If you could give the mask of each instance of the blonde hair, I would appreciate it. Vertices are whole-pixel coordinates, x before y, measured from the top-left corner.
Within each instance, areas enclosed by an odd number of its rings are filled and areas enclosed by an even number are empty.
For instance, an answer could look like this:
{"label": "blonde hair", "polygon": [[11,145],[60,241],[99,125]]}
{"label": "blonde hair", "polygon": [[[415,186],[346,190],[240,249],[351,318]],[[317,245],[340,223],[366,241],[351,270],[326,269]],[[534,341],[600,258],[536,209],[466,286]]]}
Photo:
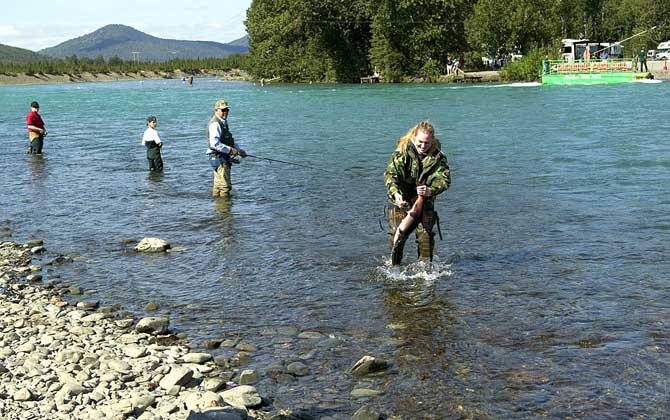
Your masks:
{"label": "blonde hair", "polygon": [[439,140],[435,136],[435,131],[433,125],[427,120],[423,120],[416,125],[412,128],[402,137],[398,141],[396,150],[401,152],[405,151],[409,143],[414,141],[419,131],[429,134],[433,141],[430,151],[439,146]]}

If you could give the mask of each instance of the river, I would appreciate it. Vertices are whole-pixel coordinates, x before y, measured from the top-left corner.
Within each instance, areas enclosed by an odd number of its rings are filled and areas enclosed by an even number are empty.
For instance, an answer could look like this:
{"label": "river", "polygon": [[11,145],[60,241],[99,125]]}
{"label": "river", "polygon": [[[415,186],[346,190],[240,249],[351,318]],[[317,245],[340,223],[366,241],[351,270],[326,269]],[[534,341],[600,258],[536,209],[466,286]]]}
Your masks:
{"label": "river", "polygon": [[[208,338],[233,336],[259,347],[247,365],[262,372],[259,390],[279,407],[301,407],[317,418],[347,418],[365,402],[404,419],[579,417],[593,418],[668,417],[667,392],[670,385],[670,290],[667,277],[670,221],[670,145],[667,130],[669,83],[574,87],[415,85],[267,85],[197,78],[192,88],[177,80],[0,87],[0,225],[7,240],[44,239],[50,258],[61,253],[76,258],[73,263],[45,270],[45,282],[56,280],[88,289],[84,299],[119,305],[139,317],[148,301],[160,304],[159,314],[169,314],[173,331],[186,334],[196,349]],[[414,243],[407,241],[407,264],[399,269],[388,266],[387,234],[380,227],[385,195],[382,174],[397,139],[421,119],[433,121],[452,169],[453,186],[436,201],[444,240],[437,242],[437,259],[431,267],[416,262]],[[254,155],[309,165],[314,169],[248,158],[233,168],[234,193],[230,201],[210,198],[212,172],[205,158],[205,127],[217,98],[230,102],[230,129],[241,146]],[[165,173],[161,176],[149,175],[141,137],[147,116],[155,114],[164,146]],[[38,100],[49,132],[43,158],[26,155],[25,116],[32,100]],[[393,364],[385,374],[362,379],[350,377],[348,368],[367,353]],[[289,378],[262,374],[266,367],[300,358],[311,369],[307,377]],[[158,255],[135,254],[131,247],[146,235],[170,240],[175,252]],[[356,388],[376,389],[382,394],[358,400],[349,394]],[[306,340],[295,337],[302,331],[319,331],[324,339]],[[230,348],[211,351],[216,355],[235,355]]]}

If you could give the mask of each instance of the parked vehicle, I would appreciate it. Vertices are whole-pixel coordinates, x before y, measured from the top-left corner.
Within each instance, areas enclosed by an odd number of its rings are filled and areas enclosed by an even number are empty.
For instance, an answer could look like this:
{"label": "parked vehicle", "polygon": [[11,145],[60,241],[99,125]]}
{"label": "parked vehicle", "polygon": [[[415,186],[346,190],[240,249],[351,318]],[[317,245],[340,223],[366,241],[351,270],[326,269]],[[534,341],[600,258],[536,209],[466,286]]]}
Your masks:
{"label": "parked vehicle", "polygon": [[561,56],[562,60],[569,61],[580,60],[584,57],[584,52],[588,47],[591,59],[597,59],[605,53],[607,53],[608,58],[623,58],[623,46],[618,43],[614,43],[604,42],[600,43],[596,42],[591,42],[587,39],[562,39]]}
{"label": "parked vehicle", "polygon": [[657,48],[656,51],[654,58],[656,60],[666,60],[670,58],[670,41],[666,41],[660,43]]}

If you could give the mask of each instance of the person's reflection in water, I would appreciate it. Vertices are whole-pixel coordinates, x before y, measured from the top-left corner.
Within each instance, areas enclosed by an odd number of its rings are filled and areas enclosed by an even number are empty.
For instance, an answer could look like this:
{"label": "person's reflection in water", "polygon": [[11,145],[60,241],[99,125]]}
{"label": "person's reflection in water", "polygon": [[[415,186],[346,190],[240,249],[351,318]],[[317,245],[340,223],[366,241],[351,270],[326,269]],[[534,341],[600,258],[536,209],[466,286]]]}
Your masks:
{"label": "person's reflection in water", "polygon": [[231,246],[234,242],[236,237],[235,232],[234,219],[232,211],[232,198],[229,196],[221,196],[214,199],[216,213],[213,225],[218,227],[222,235],[221,241],[223,246],[226,247]]}
{"label": "person's reflection in water", "polygon": [[422,418],[421,413],[457,412],[460,393],[454,386],[459,381],[454,378],[453,355],[450,348],[457,339],[458,334],[455,310],[444,298],[436,293],[436,287],[442,276],[414,275],[410,273],[409,278],[386,285],[385,307],[389,320],[387,327],[395,332],[393,336],[399,343],[392,363],[398,371],[398,376],[387,376],[387,393],[395,395],[396,410],[405,414],[415,413],[418,418]]}
{"label": "person's reflection in water", "polygon": [[33,154],[28,156],[28,166],[31,172],[32,176],[32,180],[35,182],[41,182],[45,180],[48,174],[45,167],[45,158],[41,155],[37,155]]}

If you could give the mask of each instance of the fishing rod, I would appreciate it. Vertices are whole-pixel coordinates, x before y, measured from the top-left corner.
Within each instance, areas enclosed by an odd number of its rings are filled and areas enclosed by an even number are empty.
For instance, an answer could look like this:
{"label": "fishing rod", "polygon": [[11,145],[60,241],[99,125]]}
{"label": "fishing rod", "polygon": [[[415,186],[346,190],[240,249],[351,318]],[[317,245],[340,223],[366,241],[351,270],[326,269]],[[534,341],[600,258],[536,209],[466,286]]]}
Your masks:
{"label": "fishing rod", "polygon": [[[653,26],[653,27],[634,35],[627,38],[623,40],[613,43],[612,45],[619,45],[624,42],[648,32],[657,28],[657,26]],[[602,51],[606,50],[610,48],[610,46],[598,50],[593,53],[594,55]]]}
{"label": "fishing rod", "polygon": [[326,172],[335,174],[335,172],[333,171],[322,168],[319,168],[303,164],[292,162],[285,161],[281,160],[258,156],[247,153],[246,156],[258,159],[274,162],[286,164],[296,166],[302,167],[314,170]]}

